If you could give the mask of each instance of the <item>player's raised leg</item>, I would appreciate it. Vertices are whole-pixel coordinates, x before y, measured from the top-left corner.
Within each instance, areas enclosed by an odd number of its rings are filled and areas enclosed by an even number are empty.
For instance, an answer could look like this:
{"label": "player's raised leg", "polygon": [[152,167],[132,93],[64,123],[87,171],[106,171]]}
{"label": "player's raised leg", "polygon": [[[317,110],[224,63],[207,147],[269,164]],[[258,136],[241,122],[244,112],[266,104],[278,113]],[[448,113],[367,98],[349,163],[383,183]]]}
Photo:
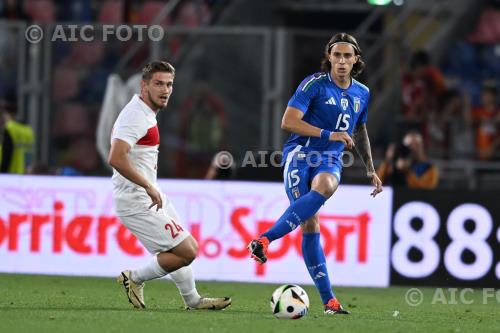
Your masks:
{"label": "player's raised leg", "polygon": [[[248,247],[252,257],[259,263],[265,263],[267,260],[266,254],[269,243],[284,236],[313,216],[333,193],[328,186],[319,186],[309,191],[309,174],[310,168],[305,161],[299,162],[294,166],[290,167],[293,163],[291,159],[285,166],[284,171],[285,187],[291,204],[271,228],[264,233],[257,239],[252,241]],[[303,195],[297,198],[293,193],[293,188]],[[288,177],[291,173],[295,177]]]}

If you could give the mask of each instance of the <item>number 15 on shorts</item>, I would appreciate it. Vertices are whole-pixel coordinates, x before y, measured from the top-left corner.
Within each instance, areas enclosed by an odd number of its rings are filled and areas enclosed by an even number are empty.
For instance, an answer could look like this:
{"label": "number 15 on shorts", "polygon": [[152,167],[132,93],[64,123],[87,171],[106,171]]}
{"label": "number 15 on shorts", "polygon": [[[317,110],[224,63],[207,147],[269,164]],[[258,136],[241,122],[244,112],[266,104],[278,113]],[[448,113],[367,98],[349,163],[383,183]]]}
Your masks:
{"label": "number 15 on shorts", "polygon": [[287,174],[288,186],[290,188],[297,186],[300,182],[300,178],[298,174],[299,169],[294,169],[296,170],[292,170]]}

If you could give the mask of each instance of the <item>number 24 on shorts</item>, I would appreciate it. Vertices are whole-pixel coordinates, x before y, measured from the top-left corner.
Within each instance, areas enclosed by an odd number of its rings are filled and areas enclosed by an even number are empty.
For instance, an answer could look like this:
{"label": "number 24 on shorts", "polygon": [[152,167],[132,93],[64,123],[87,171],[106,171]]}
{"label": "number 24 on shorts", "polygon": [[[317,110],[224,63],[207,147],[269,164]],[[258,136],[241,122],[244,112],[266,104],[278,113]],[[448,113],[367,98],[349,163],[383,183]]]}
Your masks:
{"label": "number 24 on shorts", "polygon": [[173,220],[170,221],[172,222],[165,224],[165,228],[168,232],[169,230],[173,239],[174,238],[175,239],[179,234],[179,233],[183,231],[183,228],[179,225]]}

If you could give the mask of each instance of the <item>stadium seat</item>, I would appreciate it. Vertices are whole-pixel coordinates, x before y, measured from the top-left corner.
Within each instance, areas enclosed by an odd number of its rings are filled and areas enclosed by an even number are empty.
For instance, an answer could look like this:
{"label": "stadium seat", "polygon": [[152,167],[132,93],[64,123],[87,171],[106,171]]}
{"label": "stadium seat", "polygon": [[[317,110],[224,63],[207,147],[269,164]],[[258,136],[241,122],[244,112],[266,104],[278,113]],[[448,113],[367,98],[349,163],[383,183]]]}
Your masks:
{"label": "stadium seat", "polygon": [[482,67],[483,79],[498,78],[500,77],[500,42],[499,44],[487,46],[484,49],[481,55],[482,61]]}
{"label": "stadium seat", "polygon": [[474,105],[479,105],[480,103],[481,87],[481,81],[472,79],[470,80],[464,80],[466,79],[462,80],[460,84],[460,88],[468,92],[471,99],[471,103]]}
{"label": "stadium seat", "polygon": [[77,136],[85,134],[89,130],[88,118],[86,113],[86,109],[80,104],[74,103],[69,103],[60,105],[55,114],[54,121],[52,129],[52,137],[58,137]]}
{"label": "stadium seat", "polygon": [[107,79],[110,74],[110,68],[104,66],[100,66],[89,70],[87,78],[82,82],[82,89],[80,95],[79,95],[84,101],[89,102],[100,103],[102,101],[106,87]]}
{"label": "stadium seat", "polygon": [[32,18],[36,22],[53,22],[55,18],[55,8],[54,4],[52,0],[27,0],[24,4],[24,9],[26,14]]}
{"label": "stadium seat", "polygon": [[74,43],[70,55],[71,60],[78,65],[89,66],[93,66],[101,63],[105,56],[105,47],[104,42],[96,40],[90,42],[80,42]]}
{"label": "stadium seat", "polygon": [[210,20],[209,16],[210,14],[207,7],[202,4],[200,5],[191,1],[187,2],[183,2],[180,6],[180,8],[176,18],[176,24],[187,27],[196,27]]}
{"label": "stadium seat", "polygon": [[91,3],[91,0],[73,0],[71,1],[66,1],[58,3],[59,8],[58,11],[58,21],[73,22],[90,22],[94,20]]}
{"label": "stadium seat", "polygon": [[477,65],[479,62],[479,57],[477,53],[476,47],[472,44],[464,41],[460,41],[451,46],[448,51],[445,63],[446,65],[444,71],[447,76],[457,76],[461,78],[470,78],[472,77],[479,78],[481,74],[477,69]]}
{"label": "stadium seat", "polygon": [[[151,24],[159,13],[162,11],[166,4],[166,1],[146,1],[140,10],[137,19],[137,23],[146,24]],[[164,26],[171,25],[171,18],[168,16],[162,20],[159,24]]]}
{"label": "stadium seat", "polygon": [[124,9],[124,5],[122,0],[105,0],[102,4],[99,10],[98,19],[97,17],[98,22],[102,23],[111,24],[119,24],[124,21],[123,14]]}
{"label": "stadium seat", "polygon": [[77,96],[79,91],[79,82],[77,77],[77,73],[75,69],[61,65],[55,69],[53,76],[52,87],[53,97],[55,102],[67,100]]}
{"label": "stadium seat", "polygon": [[94,141],[84,137],[71,141],[69,149],[71,151],[71,155],[66,158],[65,162],[69,165],[73,166],[76,170],[85,172],[89,172],[96,168],[99,161]]}
{"label": "stadium seat", "polygon": [[482,12],[478,22],[476,28],[467,38],[469,42],[487,44],[491,44],[500,42],[500,10],[489,9]]}

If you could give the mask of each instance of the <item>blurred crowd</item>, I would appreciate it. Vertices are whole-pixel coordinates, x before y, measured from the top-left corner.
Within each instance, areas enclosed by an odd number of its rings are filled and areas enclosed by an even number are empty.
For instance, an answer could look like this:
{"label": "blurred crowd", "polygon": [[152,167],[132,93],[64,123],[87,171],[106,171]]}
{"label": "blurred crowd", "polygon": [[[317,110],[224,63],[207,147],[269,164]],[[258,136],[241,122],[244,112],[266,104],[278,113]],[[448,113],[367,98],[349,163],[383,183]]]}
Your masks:
{"label": "blurred crowd", "polygon": [[[74,174],[103,174],[108,171],[97,154],[95,139],[95,133],[108,77],[116,69],[118,60],[136,44],[133,39],[129,42],[115,40],[105,43],[98,38],[90,42],[82,41],[67,43],[63,41],[52,42],[51,106],[52,104],[51,145],[50,165],[74,170]],[[48,23],[52,22],[84,24],[88,23],[117,25],[126,24],[137,24],[144,25],[159,24],[165,28],[171,25],[193,27],[205,24],[211,20],[211,9],[218,0],[193,0],[181,1],[168,16],[159,22],[154,21],[157,15],[164,9],[166,2],[158,0],[76,0],[72,1],[54,0],[0,0],[0,19],[19,20],[31,23]],[[16,69],[19,58],[14,54],[10,57],[3,56],[0,52],[0,96],[17,95]],[[125,77],[135,73],[149,58],[149,44],[145,43],[121,72]],[[173,55],[179,50],[182,39],[178,37],[169,39],[167,47],[169,56]],[[10,44],[6,45],[6,49],[16,49],[16,40],[12,39]]]}
{"label": "blurred crowd", "polygon": [[432,63],[430,55],[424,51],[415,52],[410,59],[407,70],[402,79],[402,114],[400,121],[403,129],[416,129],[422,132],[425,146],[431,157],[442,159],[470,159],[484,161],[500,161],[500,101],[499,97],[500,83],[500,9],[487,8],[481,14],[473,30],[461,40],[454,42],[448,50],[439,67]]}
{"label": "blurred crowd", "polygon": [[[433,160],[500,161],[500,107],[499,100],[500,56],[500,11],[492,9],[483,11],[474,30],[463,39],[453,43],[439,63],[426,50],[417,51],[402,62],[405,68],[401,81],[401,112],[397,120],[398,135],[388,147],[375,147],[375,151],[386,150],[385,156],[374,156],[381,161],[379,171],[386,184],[400,185],[415,188],[435,188],[439,183],[439,172]],[[52,102],[51,145],[50,168],[26,157],[26,161],[33,162],[28,170],[35,173],[84,174],[104,174],[108,171],[97,154],[95,134],[108,77],[116,67],[117,61],[135,44],[126,42],[106,43],[97,40],[90,42],[54,43],[52,47]],[[199,75],[176,108],[179,114],[176,132],[168,140],[168,152],[176,162],[167,176],[185,178],[218,178],[213,171],[212,157],[217,151],[224,150],[230,124],[225,108],[225,102],[212,88],[206,75]],[[33,22],[95,22],[99,24],[150,24],[164,7],[166,1],[150,0],[77,0],[73,1],[51,0],[0,0],[0,18]],[[195,27],[208,23],[213,19],[213,8],[217,0],[187,0],[180,3],[171,14],[158,23],[164,26],[175,25]],[[0,95],[15,96],[17,87],[13,80],[16,56],[0,57]],[[147,44],[133,56],[124,73],[126,77],[136,73],[148,58]],[[166,52],[170,57],[178,52],[183,41],[181,37],[169,38]],[[4,119],[0,132],[6,134]]]}
{"label": "blurred crowd", "polygon": [[[431,64],[429,55],[422,50],[414,54],[410,62],[409,69],[404,75],[402,81],[402,92],[403,112],[400,120],[402,128],[418,130],[422,133],[424,143],[432,157],[442,159],[462,159],[499,160],[500,130],[500,112],[498,94],[498,82],[493,78],[488,78],[465,84],[457,77],[445,77],[441,70]],[[476,70],[480,70],[476,62]],[[500,59],[500,48],[498,57]]]}
{"label": "blurred crowd", "polygon": [[[1,0],[0,5],[0,18],[42,23],[53,22],[94,22],[106,24],[152,24],[155,17],[164,7],[167,1],[155,0],[74,0],[70,1],[62,0]],[[157,22],[157,24],[192,26],[197,26],[203,21],[210,21],[210,8],[219,0],[188,0],[182,2],[172,15],[165,18],[163,22]]]}
{"label": "blurred crowd", "polygon": [[482,12],[474,30],[463,39],[453,43],[439,66],[433,62],[430,54],[423,50],[417,51],[409,58],[401,81],[402,103],[401,114],[398,118],[398,136],[402,140],[389,145],[379,171],[387,184],[429,189],[437,186],[439,181],[439,172],[432,160],[459,161],[463,160],[500,162],[500,28],[500,10],[488,8]]}

